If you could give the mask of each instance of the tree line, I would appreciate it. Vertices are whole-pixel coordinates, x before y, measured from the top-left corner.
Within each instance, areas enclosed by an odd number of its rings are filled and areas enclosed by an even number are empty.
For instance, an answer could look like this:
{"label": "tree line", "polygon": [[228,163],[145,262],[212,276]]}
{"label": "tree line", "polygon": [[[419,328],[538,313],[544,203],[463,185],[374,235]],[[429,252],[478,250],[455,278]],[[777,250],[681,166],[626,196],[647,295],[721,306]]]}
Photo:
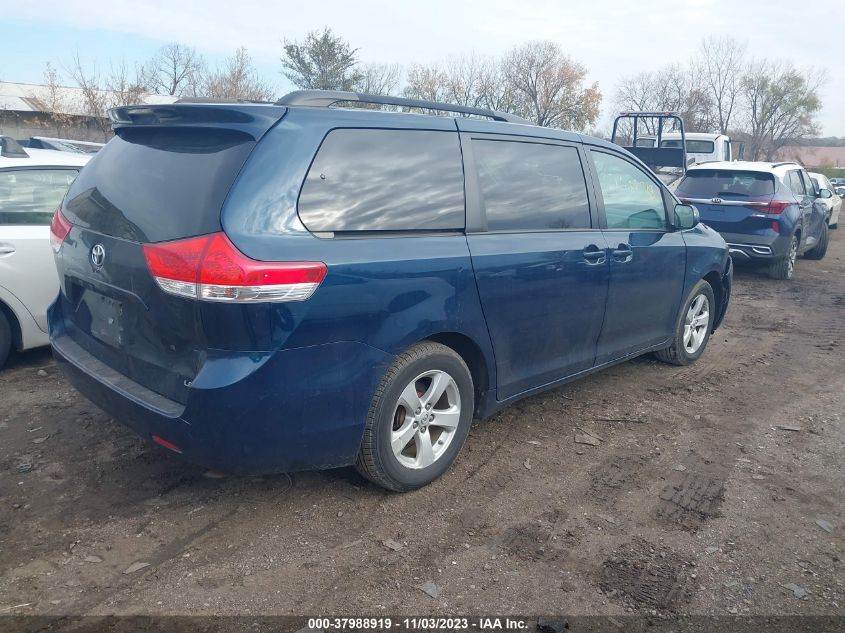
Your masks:
{"label": "tree line", "polygon": [[[605,136],[596,126],[603,97],[597,83],[588,81],[588,68],[551,41],[530,41],[516,46],[500,56],[485,56],[474,53],[451,57],[434,64],[412,64],[406,68],[396,63],[362,63],[358,49],[328,28],[308,33],[302,40],[283,40],[280,71],[296,88],[353,91],[410,97],[510,112],[543,126],[582,130]],[[789,62],[749,58],[745,43],[728,37],[705,38],[695,56],[686,64],[670,64],[660,69],[623,76],[618,83],[613,104],[617,110],[679,111],[688,131],[718,131],[746,141],[749,159],[771,159],[780,147],[818,133],[819,91],[826,77],[820,71],[800,69]],[[161,47],[149,60],[130,69],[124,62],[110,65],[107,73],[85,66],[76,54],[64,69],[74,84],[81,89],[84,113],[99,121],[105,138],[109,135],[107,108],[138,102],[146,94],[266,101],[276,98],[276,86],[257,71],[245,47],[217,65],[210,65],[196,49],[177,42]],[[60,117],[61,78],[55,66],[48,64],[44,76],[48,109]]]}
{"label": "tree line", "polygon": [[713,36],[703,39],[695,56],[686,64],[669,64],[657,70],[627,75],[620,80],[616,94],[616,106],[621,110],[677,111],[683,117],[686,131],[699,132],[719,132],[746,142],[746,158],[753,160],[773,160],[780,149],[820,133],[817,118],[822,104],[818,93],[826,79],[825,73],[814,69],[802,69],[787,61],[750,57],[745,43],[730,37]]}

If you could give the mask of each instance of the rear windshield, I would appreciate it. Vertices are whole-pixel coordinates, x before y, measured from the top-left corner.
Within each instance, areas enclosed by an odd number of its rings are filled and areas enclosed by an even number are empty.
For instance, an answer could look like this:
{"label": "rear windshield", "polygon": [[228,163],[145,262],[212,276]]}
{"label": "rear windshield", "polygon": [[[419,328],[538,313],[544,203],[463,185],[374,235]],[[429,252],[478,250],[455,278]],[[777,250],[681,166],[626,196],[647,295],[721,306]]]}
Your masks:
{"label": "rear windshield", "polygon": [[[705,140],[686,140],[686,151],[690,153],[713,153],[715,148],[714,142]],[[681,148],[681,140],[665,140],[661,142],[661,147],[668,148]]]}
{"label": "rear windshield", "polygon": [[689,172],[676,188],[676,194],[681,197],[700,198],[710,198],[722,196],[752,197],[770,195],[775,193],[775,183],[773,175],[763,172],[754,172],[730,170],[694,170]]}
{"label": "rear windshield", "polygon": [[235,130],[200,128],[160,128],[127,128],[111,141],[90,161],[69,190],[63,211],[72,223],[108,235],[141,242],[157,242],[204,234],[220,230],[220,212],[226,195],[254,145],[252,137]]}

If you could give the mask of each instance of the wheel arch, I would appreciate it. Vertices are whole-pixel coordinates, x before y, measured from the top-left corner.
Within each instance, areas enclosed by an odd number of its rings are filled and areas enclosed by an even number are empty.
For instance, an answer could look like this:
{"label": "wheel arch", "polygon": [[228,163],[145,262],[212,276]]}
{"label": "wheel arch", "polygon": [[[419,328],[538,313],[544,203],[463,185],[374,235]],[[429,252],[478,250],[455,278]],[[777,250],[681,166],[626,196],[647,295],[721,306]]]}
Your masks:
{"label": "wheel arch", "polygon": [[20,324],[14,312],[4,301],[0,300],[0,311],[6,318],[9,323],[11,332],[11,339],[12,349],[19,351],[22,349],[22,332]]}
{"label": "wheel arch", "polygon": [[484,410],[484,404],[490,392],[491,378],[491,370],[480,345],[470,337],[462,333],[451,331],[435,333],[423,339],[441,344],[453,350],[461,356],[469,369],[472,376],[475,394],[475,407],[474,416],[478,417]]}

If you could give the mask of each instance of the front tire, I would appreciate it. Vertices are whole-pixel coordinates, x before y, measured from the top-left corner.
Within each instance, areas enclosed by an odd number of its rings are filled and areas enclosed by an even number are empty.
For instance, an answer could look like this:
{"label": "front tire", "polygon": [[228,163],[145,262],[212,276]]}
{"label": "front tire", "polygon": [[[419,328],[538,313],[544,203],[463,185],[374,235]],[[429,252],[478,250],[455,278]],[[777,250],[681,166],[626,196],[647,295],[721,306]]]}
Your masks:
{"label": "front tire", "polygon": [[1,370],[8,358],[11,348],[12,339],[11,336],[11,326],[6,316],[2,310],[0,310],[0,368]]}
{"label": "front tire", "polygon": [[475,402],[472,376],[463,359],[451,349],[441,344],[426,341],[415,345],[395,359],[377,388],[370,407],[355,468],[370,481],[389,490],[403,492],[423,487],[440,477],[452,464],[466,439],[471,425]]}
{"label": "front tire", "polygon": [[828,249],[829,239],[829,230],[826,220],[822,226],[822,231],[817,244],[805,254],[805,258],[813,260],[820,260],[824,258]]}
{"label": "front tire", "polygon": [[792,235],[789,247],[785,256],[771,263],[769,267],[769,276],[775,279],[782,280],[790,280],[794,274],[795,264],[797,257],[799,240],[797,235]]}
{"label": "front tire", "polygon": [[680,366],[687,365],[698,359],[704,351],[709,340],[718,306],[716,306],[713,289],[707,281],[700,280],[693,288],[689,294],[680,313],[672,343],[669,347],[655,352],[655,357],[664,362]]}

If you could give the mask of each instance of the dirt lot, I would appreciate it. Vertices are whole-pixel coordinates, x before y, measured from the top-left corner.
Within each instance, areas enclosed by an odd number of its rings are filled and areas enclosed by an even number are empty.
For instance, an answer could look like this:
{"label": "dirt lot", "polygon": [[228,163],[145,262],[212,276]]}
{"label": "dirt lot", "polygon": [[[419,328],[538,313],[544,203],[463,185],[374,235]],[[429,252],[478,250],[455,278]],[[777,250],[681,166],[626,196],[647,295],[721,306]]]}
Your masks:
{"label": "dirt lot", "polygon": [[[460,459],[447,476],[421,492],[390,495],[364,482],[352,469],[257,478],[212,479],[159,448],[147,444],[73,392],[44,351],[18,356],[0,376],[0,612],[23,614],[395,614],[399,613],[602,614],[649,613],[740,614],[845,614],[845,518],[843,457],[845,417],[845,235],[840,229],[824,262],[800,261],[793,283],[777,283],[754,271],[738,270],[734,298],[727,320],[698,364],[687,368],[668,367],[648,356],[523,402],[474,427]],[[598,446],[574,443],[576,433],[602,438]],[[430,580],[441,592],[433,599],[417,587]]]}

